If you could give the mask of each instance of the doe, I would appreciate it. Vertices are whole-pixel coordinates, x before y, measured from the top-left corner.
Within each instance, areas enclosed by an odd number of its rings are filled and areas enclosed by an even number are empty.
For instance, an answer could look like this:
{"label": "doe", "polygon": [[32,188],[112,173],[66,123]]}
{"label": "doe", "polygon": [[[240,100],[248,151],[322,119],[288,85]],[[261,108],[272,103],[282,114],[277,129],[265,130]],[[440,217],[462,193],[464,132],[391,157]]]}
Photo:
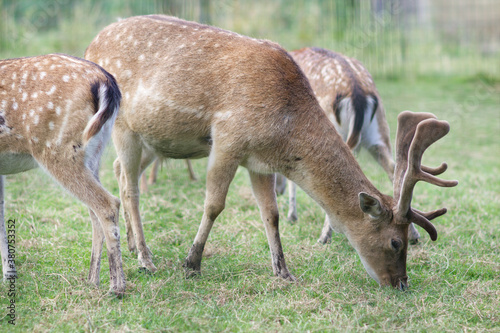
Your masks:
{"label": "doe", "polygon": [[6,279],[11,274],[16,274],[15,266],[8,260],[8,249],[4,218],[4,175],[14,174],[40,167],[69,192],[88,206],[92,224],[92,254],[88,280],[98,286],[102,247],[105,238],[107,246],[110,269],[111,291],[121,295],[125,289],[125,281],[122,263],[118,222],[120,201],[103,188],[99,181],[98,173],[101,155],[111,135],[111,130],[119,108],[121,95],[114,77],[97,65],[82,59],[60,54],[51,54],[42,56],[4,60],[0,61],[0,235],[3,275]]}

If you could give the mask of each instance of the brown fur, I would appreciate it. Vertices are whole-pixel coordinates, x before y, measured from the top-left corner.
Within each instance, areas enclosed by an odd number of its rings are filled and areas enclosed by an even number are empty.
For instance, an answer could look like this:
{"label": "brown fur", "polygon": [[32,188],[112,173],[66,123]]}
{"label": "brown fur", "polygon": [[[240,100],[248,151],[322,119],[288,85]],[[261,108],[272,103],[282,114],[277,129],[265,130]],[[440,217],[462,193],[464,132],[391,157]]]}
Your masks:
{"label": "brown fur", "polygon": [[[199,229],[185,263],[188,274],[199,270],[204,246],[215,219],[224,208],[227,191],[239,165],[248,168],[253,189],[266,229],[274,273],[284,279],[294,279],[286,267],[278,229],[278,210],[274,190],[274,172],[280,172],[295,182],[323,207],[337,228],[344,232],[365,262],[376,267],[375,279],[383,285],[406,286],[406,260],[407,224],[399,224],[392,220],[393,198],[382,195],[365,177],[353,156],[320,107],[306,78],[287,52],[275,43],[250,38],[216,28],[165,16],[141,16],[126,19],[104,28],[87,49],[85,58],[100,64],[116,77],[124,96],[121,112],[116,121],[112,137],[119,157],[115,162],[115,172],[119,180],[128,233],[129,249],[138,251],[139,263],[152,271],[156,270],[146,245],[140,217],[138,179],[143,170],[157,156],[172,158],[194,158],[209,157],[204,213]],[[383,204],[383,215],[374,219],[360,208],[359,192],[369,193]],[[391,241],[394,237],[401,241],[401,249],[391,252]]]}

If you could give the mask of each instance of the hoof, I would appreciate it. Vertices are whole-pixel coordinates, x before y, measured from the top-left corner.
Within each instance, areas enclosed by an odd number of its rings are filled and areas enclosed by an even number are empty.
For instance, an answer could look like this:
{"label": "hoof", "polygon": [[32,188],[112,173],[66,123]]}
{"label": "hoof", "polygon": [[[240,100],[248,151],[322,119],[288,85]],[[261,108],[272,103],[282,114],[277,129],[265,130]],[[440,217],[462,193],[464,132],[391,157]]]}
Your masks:
{"label": "hoof", "polygon": [[125,293],[125,288],[121,288],[117,290],[116,290],[112,288],[109,291],[109,296],[115,297],[119,299],[122,299],[124,297]]}
{"label": "hoof", "polygon": [[297,281],[297,278],[290,273],[288,271],[287,273],[277,274],[277,276],[285,280],[290,282],[294,282]]}
{"label": "hoof", "polygon": [[140,274],[151,275],[155,272],[152,272],[145,267],[140,267],[138,270],[139,275]]}
{"label": "hoof", "polygon": [[293,213],[289,213],[287,217],[287,220],[292,224],[293,224],[298,221],[298,217],[297,215]]}
{"label": "hoof", "polygon": [[182,265],[184,269],[185,274],[185,278],[192,278],[197,277],[201,275],[200,265],[196,265],[191,263],[187,261],[185,261],[183,265]]}

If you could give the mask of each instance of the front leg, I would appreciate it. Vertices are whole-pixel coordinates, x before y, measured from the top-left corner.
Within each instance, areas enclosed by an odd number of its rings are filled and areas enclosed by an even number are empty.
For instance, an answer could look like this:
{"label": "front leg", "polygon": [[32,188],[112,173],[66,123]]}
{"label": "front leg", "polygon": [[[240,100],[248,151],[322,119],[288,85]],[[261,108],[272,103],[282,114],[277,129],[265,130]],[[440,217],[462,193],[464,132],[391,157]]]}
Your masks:
{"label": "front leg", "polygon": [[209,159],[209,167],[207,172],[206,197],[204,207],[204,212],[202,220],[192,246],[185,261],[184,265],[186,276],[196,275],[200,273],[203,250],[209,234],[215,220],[225,207],[225,201],[229,187],[238,167],[238,160],[229,157],[225,158],[222,152],[217,153],[216,147],[213,147]]}
{"label": "front leg", "polygon": [[325,214],[325,220],[324,225],[322,229],[321,234],[318,240],[318,243],[325,244],[330,242],[331,240],[333,230],[331,226],[329,218],[327,214]]}
{"label": "front leg", "polygon": [[275,275],[284,279],[292,281],[297,279],[288,271],[285,261],[279,233],[279,214],[275,191],[275,174],[260,174],[250,171],[249,171],[253,192],[258,204],[261,213],[261,217],[265,225],[266,232],[271,254],[273,271]]}

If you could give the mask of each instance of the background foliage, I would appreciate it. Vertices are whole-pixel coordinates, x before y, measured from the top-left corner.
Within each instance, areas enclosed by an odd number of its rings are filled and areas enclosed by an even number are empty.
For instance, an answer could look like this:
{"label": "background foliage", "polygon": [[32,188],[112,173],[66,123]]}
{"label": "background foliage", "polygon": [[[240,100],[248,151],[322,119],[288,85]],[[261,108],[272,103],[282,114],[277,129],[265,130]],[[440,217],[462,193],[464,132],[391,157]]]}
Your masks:
{"label": "background foliage", "polygon": [[21,0],[0,0],[0,54],[3,58],[32,55],[53,52],[64,52],[81,57],[88,43],[102,28],[120,17],[156,13],[172,14],[187,19],[209,23],[250,36],[269,39],[278,42],[288,49],[294,49],[306,46],[319,46],[342,52],[359,59],[369,68],[373,75],[389,77],[454,74],[500,76],[499,58],[500,54],[500,2],[493,0],[333,0],[185,0],[160,0],[148,1],[126,0],[57,0],[49,1]]}

